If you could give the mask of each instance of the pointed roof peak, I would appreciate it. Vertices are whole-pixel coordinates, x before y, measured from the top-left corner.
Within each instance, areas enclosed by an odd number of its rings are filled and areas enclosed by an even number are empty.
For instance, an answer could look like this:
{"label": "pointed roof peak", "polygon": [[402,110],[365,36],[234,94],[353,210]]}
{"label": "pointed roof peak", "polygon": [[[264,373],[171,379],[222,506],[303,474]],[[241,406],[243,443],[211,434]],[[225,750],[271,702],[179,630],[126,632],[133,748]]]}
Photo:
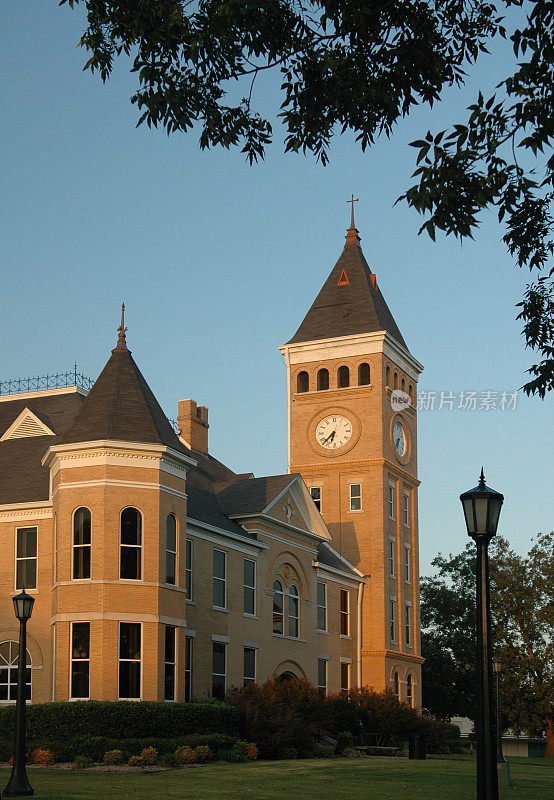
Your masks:
{"label": "pointed roof peak", "polygon": [[126,335],[127,327],[125,327],[124,319],[125,305],[126,304],[122,303],[121,310],[121,321],[120,325],[117,329],[118,333],[118,338],[116,346],[112,351],[112,353],[119,351],[125,351],[130,352],[127,347],[126,339]]}
{"label": "pointed roof peak", "polygon": [[347,230],[345,247],[355,246],[359,246],[361,239],[359,235],[359,232],[355,225],[354,208],[354,203],[359,202],[359,198],[354,198],[354,195],[352,193],[351,199],[346,202],[351,204],[351,221],[350,226]]}

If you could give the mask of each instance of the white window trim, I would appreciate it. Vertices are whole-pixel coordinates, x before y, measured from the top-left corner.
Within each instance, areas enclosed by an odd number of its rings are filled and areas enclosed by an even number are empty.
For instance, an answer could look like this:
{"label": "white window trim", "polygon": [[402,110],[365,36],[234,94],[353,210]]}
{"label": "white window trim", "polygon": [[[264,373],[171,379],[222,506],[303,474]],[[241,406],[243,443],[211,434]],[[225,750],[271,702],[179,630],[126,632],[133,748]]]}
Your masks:
{"label": "white window trim", "polygon": [[[258,662],[258,648],[250,645],[243,644],[243,686],[246,679],[250,683],[256,683],[257,679],[258,667],[257,660]],[[244,675],[244,651],[248,649],[249,650],[253,650],[254,654],[254,674],[253,678]]]}
{"label": "white window trim", "polygon": [[[76,582],[83,582],[90,581],[92,576],[92,513],[89,507],[81,505],[74,509],[72,514],[71,533],[72,537],[71,560],[70,569],[71,581]],[[88,545],[75,545],[75,513],[84,507],[89,512],[91,521],[90,544]],[[83,549],[88,546],[90,550],[90,574],[88,578],[74,578],[74,556],[76,548]],[[38,538],[37,540],[37,546],[38,544]]]}
{"label": "white window trim", "polygon": [[[227,611],[227,565],[227,552],[218,548],[214,547],[212,555],[212,597],[213,593],[214,580],[223,581],[224,589],[224,605],[220,606],[213,603],[212,608],[216,610],[220,610]],[[224,578],[222,579],[214,575],[213,564],[213,553],[216,552],[222,553],[224,556]]]}
{"label": "white window trim", "polygon": [[[185,546],[185,602],[194,603],[194,587],[193,583],[194,567],[194,541],[187,536]],[[187,583],[188,585],[187,577],[190,572],[190,596],[187,595]],[[187,553],[190,544],[190,567],[187,567]]]}
{"label": "white window trim", "polygon": [[[390,536],[389,539],[388,557],[389,569],[389,578],[396,578],[396,539]],[[392,546],[392,560],[391,557],[391,544]]]}
{"label": "white window trim", "polygon": [[124,624],[136,624],[140,625],[140,670],[139,674],[140,688],[140,696],[137,698],[126,698],[120,696],[120,673],[119,666],[122,660],[134,663],[137,661],[133,659],[120,659],[120,653],[121,635],[120,631],[121,621],[118,622],[118,649],[117,672],[117,700],[126,700],[132,702],[137,702],[142,700],[143,686],[143,649],[144,645],[143,626],[143,622],[135,622],[128,620],[124,620]]}
{"label": "white window trim", "polygon": [[391,643],[397,644],[397,637],[396,639],[397,631],[397,619],[396,606],[397,602],[396,597],[389,597],[389,629],[390,639]]}
{"label": "white window trim", "polygon": [[[144,537],[143,523],[144,517],[141,510],[135,506],[126,506],[120,510],[119,519],[119,567],[118,576],[120,581],[131,581],[134,583],[142,582],[144,569],[144,562],[142,549],[143,545],[143,535]],[[140,545],[123,545],[121,540],[122,530],[122,513],[129,508],[136,510],[140,516],[141,523],[140,528]],[[134,548],[140,550],[140,578],[122,578],[121,573],[121,555],[123,547],[130,548]]]}
{"label": "white window trim", "polygon": [[414,623],[413,606],[412,601],[406,600],[404,604],[405,608],[404,609],[406,616],[405,624],[404,629],[404,634],[409,629],[410,636],[406,638],[406,647],[413,648]]}
{"label": "white window trim", "polygon": [[[412,562],[411,545],[404,543],[404,562],[403,566],[404,576],[404,581],[407,585],[412,583],[411,577],[412,567]],[[406,564],[406,553],[408,553],[408,561]],[[408,575],[406,578],[406,566],[408,569]]]}
{"label": "white window trim", "polygon": [[[409,528],[411,527],[410,522],[411,500],[411,492],[405,489],[403,492],[403,505],[402,509],[403,523],[405,527]],[[407,499],[407,504],[405,503]]]}
{"label": "white window trim", "polygon": [[33,593],[38,591],[39,579],[38,548],[39,543],[38,536],[38,526],[34,525],[25,525],[16,527],[16,530],[14,540],[14,592],[19,592],[22,587],[17,587],[17,569],[18,561],[26,561],[31,559],[27,557],[23,558],[18,558],[17,553],[17,547],[18,531],[23,530],[29,530],[34,529],[36,532],[36,555],[34,558],[35,562],[35,587],[25,587],[25,591],[29,593]]}
{"label": "white window trim", "polygon": [[[187,671],[189,674],[190,700],[191,702],[193,698],[193,670],[194,648],[195,631],[191,630],[187,631],[185,628],[185,646],[183,670],[184,679],[183,686],[183,696],[185,692]],[[189,668],[186,667],[187,659],[187,640],[190,640],[190,655]]]}
{"label": "white window trim", "polygon": [[[363,488],[362,480],[358,482],[349,484],[349,513],[358,513],[363,511],[363,504],[362,500],[363,492]],[[353,499],[359,499],[360,503],[360,509],[352,509],[352,503]],[[359,495],[353,497],[352,492],[352,488],[355,486],[359,486],[360,491]]]}
{"label": "white window trim", "polygon": [[[257,564],[255,560],[250,558],[244,557],[243,560],[243,615],[251,618],[256,617],[257,611]],[[244,581],[244,563],[247,561],[251,562],[254,566],[253,573],[253,586],[247,585]],[[244,589],[253,589],[253,612],[249,612],[244,609]]]}
{"label": "white window trim", "polygon": [[212,634],[212,691],[212,697],[213,695],[213,677],[217,676],[221,677],[222,673],[215,673],[213,670],[213,644],[216,643],[223,644],[225,649],[224,652],[225,653],[224,658],[224,671],[223,675],[224,679],[224,696],[227,688],[228,662],[228,651],[229,637],[218,637],[216,640]]}
{"label": "white window trim", "polygon": [[[322,581],[316,581],[316,627],[317,632],[322,633],[328,633],[328,620],[327,597],[327,586],[326,582]],[[321,584],[324,588],[324,606],[320,606],[318,602],[318,585]],[[319,611],[320,607],[324,609],[325,619],[325,627],[320,629],[318,625],[319,615]]]}
{"label": "white window trim", "polygon": [[[300,592],[298,587],[294,582],[285,590],[285,595],[288,599],[287,604],[286,615],[287,623],[286,627],[287,633],[287,637],[294,640],[301,639],[301,601]],[[297,604],[298,615],[295,617],[290,615],[290,598],[296,600]],[[290,633],[290,620],[296,620],[298,632],[296,636],[291,634]],[[293,586],[296,590],[297,594],[291,594],[291,590]]]}
{"label": "white window trim", "polygon": [[[387,500],[388,514],[388,518],[392,520],[396,520],[395,514],[396,508],[396,497],[397,483],[389,479],[388,483]],[[391,501],[391,489],[392,491],[392,504]],[[392,507],[392,514],[391,511],[391,505]]]}
{"label": "white window trim", "polygon": [[[177,515],[173,512],[169,512],[166,517],[166,535],[165,546],[166,560],[164,565],[165,579],[164,583],[169,586],[179,586],[179,574],[178,553],[179,531],[179,524]],[[175,551],[169,549],[167,542],[167,520],[169,516],[173,516],[175,523]],[[173,584],[167,582],[167,553],[173,554],[175,557],[175,579]]]}
{"label": "white window trim", "polygon": [[[178,628],[175,626],[166,624],[164,632],[164,702],[168,703],[177,701],[178,688],[177,685],[177,662],[178,640]],[[172,662],[165,660],[165,644],[166,646],[165,638],[167,635],[167,628],[173,628],[174,644],[174,661]],[[165,698],[165,669],[168,664],[173,665],[173,698]]]}
{"label": "white window trim", "polygon": [[[28,647],[25,652],[29,657],[30,662],[28,667],[26,666],[31,672],[31,698],[27,701],[27,705],[32,705],[33,685],[33,670],[43,668],[39,666],[35,667],[32,662],[32,657]],[[19,638],[16,640],[8,638],[0,640],[0,644],[9,643],[11,642],[15,647],[16,656],[18,660],[19,646]],[[4,707],[10,705],[15,706],[17,701],[8,699],[0,701],[3,708]],[[19,665],[13,666],[13,659],[10,664],[2,665],[4,669],[13,670],[17,673]],[[10,681],[8,680],[7,685],[9,694]]]}
{"label": "white window trim", "polygon": [[[317,668],[318,672],[317,679],[317,690],[323,690],[324,696],[327,696],[328,692],[328,664],[329,660],[330,660],[328,656],[322,656],[318,654],[317,659]],[[325,685],[320,684],[319,677],[319,667],[321,661],[325,666]]]}
{"label": "white window trim", "polygon": [[[285,610],[285,598],[287,595],[286,591],[283,587],[283,581],[276,577],[273,582],[271,594],[272,600],[271,612],[272,616],[271,618],[272,624],[272,636],[284,637],[286,628],[285,621],[286,617]],[[274,622],[273,618],[275,613],[273,609],[273,600],[278,593],[282,598],[282,610],[280,614],[282,622],[282,633],[276,632],[273,627]],[[274,587],[275,582],[279,583],[281,587],[280,591],[275,590]]]}
{"label": "white window trim", "polygon": [[[90,664],[91,660],[90,655],[90,621],[84,620],[79,620],[77,621],[71,621],[70,626],[69,649],[69,659],[70,663],[69,676],[69,685],[68,696],[69,700],[73,702],[81,700],[85,701],[90,699],[90,679],[91,675]],[[88,661],[89,665],[89,691],[87,697],[72,697],[72,666],[74,661],[79,662],[83,662]],[[89,626],[89,659],[73,659],[73,629],[75,624],[82,624],[83,622],[87,622]],[[119,659],[118,661],[118,668],[119,666]],[[118,670],[118,676],[119,674],[119,668]]]}
{"label": "white window trim", "polygon": [[[342,638],[350,638],[350,593],[348,589],[341,587],[339,595],[339,603],[340,623],[339,630],[342,631],[342,620],[344,616],[346,619],[346,629],[347,631],[344,635],[341,631],[340,636]],[[344,592],[346,593],[347,601],[347,608],[346,612],[343,612],[342,607],[341,600]]]}
{"label": "white window trim", "polygon": [[[323,498],[322,485],[318,484],[314,484],[309,486],[308,488],[310,495],[320,514],[322,514],[323,506]],[[317,501],[312,497],[311,490],[314,488],[318,488],[320,491],[320,497]],[[319,509],[316,503],[319,502]]]}

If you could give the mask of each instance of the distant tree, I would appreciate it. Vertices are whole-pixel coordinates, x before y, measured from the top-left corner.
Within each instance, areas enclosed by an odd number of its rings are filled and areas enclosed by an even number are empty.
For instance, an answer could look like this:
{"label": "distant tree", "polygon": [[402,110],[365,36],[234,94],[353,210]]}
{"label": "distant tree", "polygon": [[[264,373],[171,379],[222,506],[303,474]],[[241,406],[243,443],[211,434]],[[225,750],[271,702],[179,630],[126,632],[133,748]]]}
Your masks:
{"label": "distant tree", "polygon": [[[554,533],[538,535],[526,557],[514,553],[505,539],[498,537],[492,540],[490,550],[491,608],[495,654],[503,660],[502,693],[505,724],[518,732],[523,731],[530,735],[546,734],[546,756],[554,759]],[[422,579],[421,595],[422,637],[422,655],[430,659],[423,666],[423,705],[444,719],[459,715],[474,718],[475,700],[475,546],[470,542],[461,554],[445,557],[439,554],[432,563],[437,570],[435,577]],[[443,683],[443,673],[435,671],[442,668],[444,672],[446,687]]]}
{"label": "distant tree", "polygon": [[[419,149],[416,183],[402,197],[428,219],[420,228],[434,238],[437,229],[461,238],[473,235],[483,209],[494,206],[507,229],[503,239],[518,264],[536,271],[519,305],[526,345],[537,352],[540,360],[527,371],[533,376],[523,389],[542,398],[554,387],[554,277],[549,262],[553,253],[554,156],[551,149],[554,132],[554,5],[546,0],[422,0],[387,0],[383,2],[344,0],[81,0],[86,9],[88,25],[80,41],[90,54],[84,67],[109,79],[117,56],[132,56],[132,71],[138,74],[138,89],[131,99],[140,111],[139,121],[173,132],[199,128],[201,148],[241,146],[251,163],[262,157],[273,136],[271,122],[256,110],[255,84],[258,74],[275,68],[281,75],[281,99],[278,115],[286,128],[285,151],[312,153],[325,165],[332,135],[351,129],[365,151],[382,134],[390,136],[396,123],[420,103],[434,105],[448,86],[463,84],[465,73],[494,36],[507,36],[498,7],[518,9],[523,22],[510,35],[517,64],[487,100],[480,93],[466,123],[411,143]],[[75,7],[79,0],[59,0]]]}

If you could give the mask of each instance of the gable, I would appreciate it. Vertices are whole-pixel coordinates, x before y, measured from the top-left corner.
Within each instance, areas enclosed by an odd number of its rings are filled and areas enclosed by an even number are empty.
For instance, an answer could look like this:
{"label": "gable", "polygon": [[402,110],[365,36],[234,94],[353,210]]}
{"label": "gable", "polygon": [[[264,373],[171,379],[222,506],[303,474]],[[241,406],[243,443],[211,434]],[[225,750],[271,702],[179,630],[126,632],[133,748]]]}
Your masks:
{"label": "gable", "polygon": [[53,430],[32,411],[26,406],[0,438],[1,441],[39,436],[54,436],[55,434]]}
{"label": "gable", "polygon": [[263,510],[263,514],[278,521],[295,527],[328,540],[330,539],[329,533],[300,475],[294,477],[287,487]]}

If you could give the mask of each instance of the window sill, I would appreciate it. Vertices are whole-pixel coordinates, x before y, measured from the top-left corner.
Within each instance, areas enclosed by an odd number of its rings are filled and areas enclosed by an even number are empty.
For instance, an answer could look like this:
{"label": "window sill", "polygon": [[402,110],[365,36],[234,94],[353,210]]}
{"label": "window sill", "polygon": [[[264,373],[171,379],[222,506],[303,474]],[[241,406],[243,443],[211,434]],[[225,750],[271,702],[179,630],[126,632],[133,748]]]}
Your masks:
{"label": "window sill", "polygon": [[185,604],[195,606],[196,604],[196,602],[192,599],[185,598]]}
{"label": "window sill", "polygon": [[183,587],[179,586],[175,584],[171,584],[166,582],[161,582],[160,585],[162,588],[171,590],[183,593],[187,590]]}
{"label": "window sill", "polygon": [[349,635],[340,634],[340,639],[348,640],[352,640],[352,637]]}
{"label": "window sill", "polygon": [[243,612],[243,616],[247,618],[255,620],[259,620],[259,616],[255,615],[257,614],[252,614],[247,612]]}
{"label": "window sill", "polygon": [[212,605],[212,610],[213,610],[225,613],[230,613],[228,609],[224,607],[220,607],[218,606]]}
{"label": "window sill", "polygon": [[300,638],[282,634],[274,633],[272,633],[272,636],[276,638],[283,639],[291,641],[301,642],[305,643],[307,641],[304,639]]}
{"label": "window sill", "polygon": [[317,629],[316,631],[318,634],[329,635],[329,631],[321,629]]}

